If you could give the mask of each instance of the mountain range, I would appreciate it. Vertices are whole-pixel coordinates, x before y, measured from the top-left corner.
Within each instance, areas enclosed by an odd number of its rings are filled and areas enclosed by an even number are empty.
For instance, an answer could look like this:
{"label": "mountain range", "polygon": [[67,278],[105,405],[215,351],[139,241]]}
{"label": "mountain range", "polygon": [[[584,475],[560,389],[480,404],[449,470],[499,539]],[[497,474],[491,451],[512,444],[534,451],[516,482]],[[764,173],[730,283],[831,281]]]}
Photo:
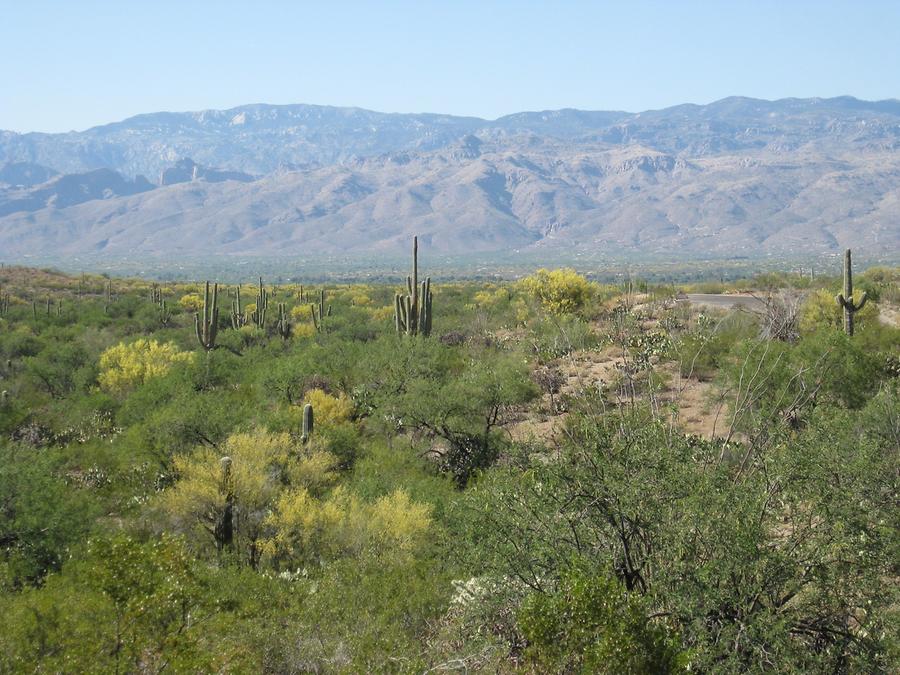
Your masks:
{"label": "mountain range", "polygon": [[393,253],[405,248],[414,233],[424,246],[445,254],[522,251],[595,251],[610,255],[669,254],[692,257],[822,254],[850,246],[866,255],[900,253],[900,100],[869,102],[851,98],[762,100],[734,97],[706,105],[686,105],[638,113],[567,110],[519,113],[494,120],[431,114],[385,114],[359,109],[301,105],[251,105],[223,111],[147,114],[80,132],[57,134],[0,132],[0,259],[59,259],[73,255],[191,257],[208,254],[283,255]]}

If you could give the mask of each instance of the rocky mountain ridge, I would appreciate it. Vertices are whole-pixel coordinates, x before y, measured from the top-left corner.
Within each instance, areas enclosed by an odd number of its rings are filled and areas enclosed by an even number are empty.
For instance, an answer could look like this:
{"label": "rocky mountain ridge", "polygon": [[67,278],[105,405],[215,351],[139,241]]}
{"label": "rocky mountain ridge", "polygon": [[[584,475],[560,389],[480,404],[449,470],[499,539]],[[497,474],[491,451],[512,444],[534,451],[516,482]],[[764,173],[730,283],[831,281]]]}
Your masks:
{"label": "rocky mountain ridge", "polygon": [[[56,256],[75,254],[189,256],[201,253],[287,255],[395,252],[414,233],[433,251],[452,253],[551,249],[691,255],[754,255],[829,252],[845,246],[880,252],[900,250],[900,101],[867,102],[849,98],[769,101],[735,98],[704,106],[687,105],[641,113],[562,111],[517,114],[491,121],[436,115],[395,115],[313,106],[246,106],[228,111],[146,115],[78,134],[0,136],[0,181],[0,248],[7,259],[52,250]],[[156,185],[134,173],[138,168],[160,178]],[[82,170],[107,158],[109,167]]]}

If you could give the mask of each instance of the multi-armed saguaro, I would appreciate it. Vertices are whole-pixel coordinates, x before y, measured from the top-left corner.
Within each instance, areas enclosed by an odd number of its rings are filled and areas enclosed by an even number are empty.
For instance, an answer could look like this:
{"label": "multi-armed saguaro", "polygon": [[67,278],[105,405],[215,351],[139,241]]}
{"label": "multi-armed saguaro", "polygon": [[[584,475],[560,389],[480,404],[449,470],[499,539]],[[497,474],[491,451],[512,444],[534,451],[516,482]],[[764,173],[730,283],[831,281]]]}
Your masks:
{"label": "multi-armed saguaro", "polygon": [[292,325],[284,303],[279,303],[278,305],[279,317],[276,326],[276,330],[283,340],[287,340],[291,334]]}
{"label": "multi-armed saguaro", "polygon": [[836,299],[839,305],[843,308],[844,320],[844,330],[851,337],[854,333],[854,315],[863,308],[867,300],[867,293],[863,292],[859,298],[858,302],[854,302],[853,293],[852,273],[851,260],[851,250],[847,249],[844,254],[843,283],[843,293],[837,295]]}
{"label": "multi-armed saguaro", "polygon": [[210,293],[210,285],[207,280],[205,287],[202,320],[200,313],[195,313],[195,325],[197,338],[201,346],[208,352],[214,349],[216,339],[218,324],[218,310],[217,303],[218,285],[214,284],[212,293]]}
{"label": "multi-armed saguaro", "polygon": [[432,302],[431,281],[429,276],[419,285],[418,278],[418,253],[417,236],[413,239],[413,264],[412,275],[407,277],[407,294],[395,293],[395,327],[398,334],[405,333],[409,335],[421,334],[425,336],[430,335],[432,326]]}
{"label": "multi-armed saguaro", "polygon": [[240,293],[241,289],[240,285],[237,285],[234,296],[232,300],[232,308],[231,317],[232,327],[237,330],[246,325],[247,319],[242,309]]}
{"label": "multi-armed saguaro", "polygon": [[314,326],[317,332],[325,332],[325,318],[331,316],[332,308],[330,304],[326,307],[325,301],[326,295],[324,287],[320,292],[318,304],[310,304],[310,310]]}
{"label": "multi-armed saguaro", "polygon": [[257,327],[261,329],[265,327],[267,309],[268,307],[268,290],[264,288],[262,277],[259,277],[259,288],[256,299],[256,308],[251,318]]}

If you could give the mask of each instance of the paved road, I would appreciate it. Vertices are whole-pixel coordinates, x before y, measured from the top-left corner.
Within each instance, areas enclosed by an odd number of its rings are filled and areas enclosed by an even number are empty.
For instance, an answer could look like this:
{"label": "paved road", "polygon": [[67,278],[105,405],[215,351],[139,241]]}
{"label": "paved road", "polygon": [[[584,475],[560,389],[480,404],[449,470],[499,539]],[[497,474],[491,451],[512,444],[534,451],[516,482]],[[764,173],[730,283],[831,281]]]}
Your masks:
{"label": "paved road", "polygon": [[733,294],[687,294],[687,299],[694,305],[720,309],[729,309],[737,305],[747,309],[760,311],[765,308],[765,303],[760,299],[749,295]]}

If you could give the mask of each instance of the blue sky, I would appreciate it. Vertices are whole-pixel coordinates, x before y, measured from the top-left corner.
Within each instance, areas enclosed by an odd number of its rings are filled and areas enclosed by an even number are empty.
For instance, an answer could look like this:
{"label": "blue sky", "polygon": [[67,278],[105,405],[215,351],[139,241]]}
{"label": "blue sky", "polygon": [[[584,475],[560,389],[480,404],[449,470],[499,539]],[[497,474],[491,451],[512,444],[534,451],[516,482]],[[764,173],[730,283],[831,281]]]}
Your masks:
{"label": "blue sky", "polygon": [[688,102],[704,103],[733,94],[766,98],[849,95],[870,99],[900,98],[900,2],[869,1],[639,2],[467,2],[375,2],[169,1],[0,0],[0,129],[51,131],[81,129],[143,112],[224,108],[255,102],[353,105],[388,112],[441,112],[492,118],[517,111],[563,108],[641,110]]}

